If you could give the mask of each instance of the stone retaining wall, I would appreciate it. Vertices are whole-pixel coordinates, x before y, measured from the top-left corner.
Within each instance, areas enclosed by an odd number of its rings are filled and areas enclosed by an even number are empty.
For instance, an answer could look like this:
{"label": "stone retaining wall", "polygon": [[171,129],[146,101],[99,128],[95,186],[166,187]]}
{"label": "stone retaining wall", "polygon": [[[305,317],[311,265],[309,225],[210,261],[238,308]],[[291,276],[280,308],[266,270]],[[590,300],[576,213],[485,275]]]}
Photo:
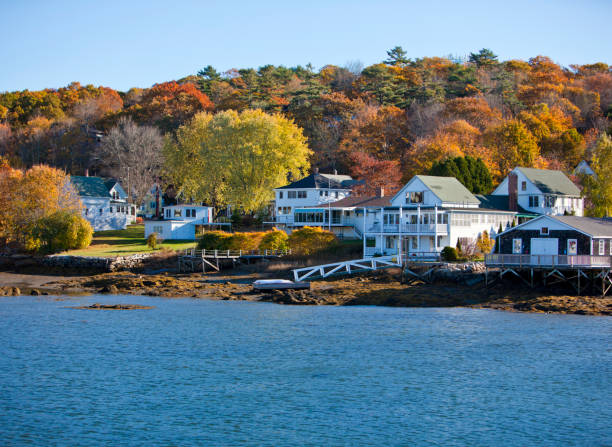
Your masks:
{"label": "stone retaining wall", "polygon": [[143,253],[123,257],[111,258],[56,255],[52,256],[40,257],[25,255],[18,255],[0,256],[0,270],[13,270],[28,267],[44,267],[53,268],[57,267],[69,270],[80,270],[108,272],[123,270],[128,270],[134,268],[141,267],[144,261],[155,255],[151,253]]}

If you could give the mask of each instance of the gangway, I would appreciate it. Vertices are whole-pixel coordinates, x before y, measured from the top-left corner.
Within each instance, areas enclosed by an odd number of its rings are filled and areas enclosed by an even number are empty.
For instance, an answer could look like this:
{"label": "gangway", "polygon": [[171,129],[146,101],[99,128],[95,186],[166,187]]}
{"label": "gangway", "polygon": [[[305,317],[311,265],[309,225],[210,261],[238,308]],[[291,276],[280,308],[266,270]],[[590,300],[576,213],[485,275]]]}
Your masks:
{"label": "gangway", "polygon": [[381,257],[372,257],[327,264],[308,267],[293,270],[294,278],[295,282],[302,281],[307,278],[313,279],[318,278],[325,278],[334,275],[343,274],[349,274],[364,271],[373,271],[386,268],[401,267],[401,263],[398,260],[397,256],[385,256]]}

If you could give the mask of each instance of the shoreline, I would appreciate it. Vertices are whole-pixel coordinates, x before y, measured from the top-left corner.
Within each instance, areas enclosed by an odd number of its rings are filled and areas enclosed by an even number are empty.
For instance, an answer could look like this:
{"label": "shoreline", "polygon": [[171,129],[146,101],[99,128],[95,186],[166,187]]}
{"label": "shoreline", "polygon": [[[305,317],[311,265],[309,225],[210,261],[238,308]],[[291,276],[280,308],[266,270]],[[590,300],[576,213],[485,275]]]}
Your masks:
{"label": "shoreline", "polygon": [[[169,298],[195,298],[219,300],[237,300],[271,302],[290,305],[333,305],[340,306],[363,305],[399,307],[459,307],[484,308],[517,312],[548,313],[612,316],[612,297],[586,296],[568,296],[553,290],[539,291],[515,286],[511,288],[498,286],[487,289],[480,285],[470,286],[447,282],[431,284],[405,285],[399,282],[399,271],[385,271],[338,277],[311,282],[311,290],[290,290],[263,292],[253,292],[251,285],[253,280],[271,276],[267,274],[237,270],[204,275],[200,273],[182,274],[167,272],[150,274],[125,271],[108,273],[58,276],[7,272],[0,272],[0,296],[31,295],[83,295],[98,294],[155,296]],[[13,293],[16,287],[19,293]]]}

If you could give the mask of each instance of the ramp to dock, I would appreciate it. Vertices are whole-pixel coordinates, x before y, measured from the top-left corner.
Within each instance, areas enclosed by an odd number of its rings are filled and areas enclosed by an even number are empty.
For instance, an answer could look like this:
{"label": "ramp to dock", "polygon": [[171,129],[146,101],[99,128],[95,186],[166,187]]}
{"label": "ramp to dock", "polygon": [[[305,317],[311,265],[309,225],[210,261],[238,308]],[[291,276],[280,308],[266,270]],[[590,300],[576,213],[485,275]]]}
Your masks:
{"label": "ramp to dock", "polygon": [[402,267],[396,256],[386,256],[382,257],[373,257],[314,266],[297,269],[293,269],[294,281],[302,281],[307,278],[313,279],[318,278],[324,278],[335,275],[344,274],[348,274],[366,271],[374,271],[387,268],[398,267]]}

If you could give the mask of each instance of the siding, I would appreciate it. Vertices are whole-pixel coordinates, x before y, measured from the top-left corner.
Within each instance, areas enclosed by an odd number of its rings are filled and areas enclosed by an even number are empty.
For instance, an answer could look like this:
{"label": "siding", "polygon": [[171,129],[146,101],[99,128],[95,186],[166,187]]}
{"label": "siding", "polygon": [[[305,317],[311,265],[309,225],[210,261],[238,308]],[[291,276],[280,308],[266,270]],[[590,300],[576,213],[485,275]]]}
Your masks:
{"label": "siding", "polygon": [[[567,254],[567,243],[568,239],[577,239],[577,255],[591,254],[591,238],[580,232],[572,230],[551,230],[548,236],[541,235],[539,230],[531,230],[517,229],[511,230],[504,234],[498,237],[499,251],[496,251],[503,254],[512,254],[513,239],[522,239],[522,248],[523,254],[530,254],[531,238],[557,238],[559,241],[559,248],[558,253],[561,255]],[[609,250],[609,245],[606,243],[606,249]]]}

